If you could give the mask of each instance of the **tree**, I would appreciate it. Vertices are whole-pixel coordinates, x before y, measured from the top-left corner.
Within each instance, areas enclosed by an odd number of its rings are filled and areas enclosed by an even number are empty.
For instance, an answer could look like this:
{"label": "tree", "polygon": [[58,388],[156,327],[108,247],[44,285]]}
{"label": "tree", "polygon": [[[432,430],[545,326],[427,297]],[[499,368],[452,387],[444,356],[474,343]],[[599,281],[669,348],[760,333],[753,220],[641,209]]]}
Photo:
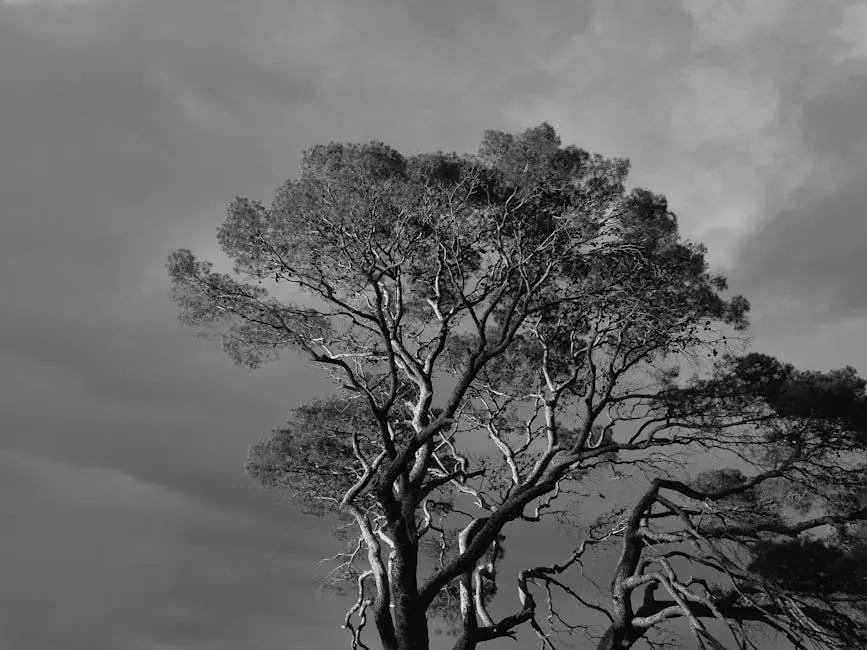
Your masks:
{"label": "tree", "polygon": [[[796,524],[766,506],[771,486],[836,486],[816,504],[830,508],[821,521],[842,527],[864,514],[852,497],[863,435],[863,384],[850,369],[829,375],[801,373],[768,357],[733,357],[729,341],[747,327],[747,300],[725,296],[726,279],[708,273],[703,246],[682,240],[663,196],[625,186],[629,163],[561,144],[553,129],[545,124],[516,135],[486,131],[477,155],[427,154],[405,157],[383,144],[317,146],[305,153],[298,178],[286,182],[270,206],[244,199],[233,201],[217,237],[234,263],[234,274],[218,273],[186,249],[172,253],[168,266],[182,320],[196,327],[222,326],[223,347],[238,363],[254,367],[292,348],[329,373],[338,385],[334,396],[295,410],[286,425],[251,449],[247,471],[263,485],[290,490],[302,508],[346,517],[347,552],[338,554],[334,577],[352,582],[358,597],[344,620],[353,648],[363,648],[369,615],[385,650],[427,649],[434,616],[452,623],[456,649],[469,650],[529,627],[549,649],[555,647],[551,627],[566,624],[554,608],[555,592],[608,624],[598,646],[627,648],[670,619],[684,616],[701,642],[713,648],[707,613],[729,622],[774,621],[813,613],[805,604],[796,615],[762,601],[818,589],[779,582],[766,550],[820,524],[815,517]],[[630,509],[624,505],[589,527],[569,559],[559,566],[527,565],[518,575],[518,603],[497,591],[504,579],[498,570],[512,525],[578,513],[578,485],[596,484],[611,472],[650,472],[650,488]],[[588,550],[614,543],[622,546],[608,603],[591,602],[566,576]],[[752,472],[706,475],[695,485],[677,480],[677,468],[690,460],[690,449],[723,449]],[[730,579],[722,586],[676,578],[685,559]],[[712,373],[681,382],[677,365],[719,358]],[[712,553],[728,554],[733,543],[752,556],[737,574]],[[729,511],[749,514],[732,536]],[[818,475],[840,454],[832,481]],[[653,597],[660,585],[669,591],[671,603]],[[544,617],[537,598],[550,601]]]}
{"label": "tree", "polygon": [[[624,614],[613,620],[601,647],[628,647],[668,619],[684,617],[701,648],[727,647],[711,634],[706,618],[729,631],[736,648],[760,648],[749,634],[759,624],[784,635],[796,648],[867,648],[867,541],[862,532],[867,513],[863,497],[867,483],[863,456],[867,437],[867,401],[864,382],[852,368],[827,373],[804,372],[759,353],[738,357],[727,356],[710,377],[660,394],[660,418],[679,420],[682,427],[713,436],[700,442],[703,447],[720,446],[737,453],[753,471],[749,477],[737,469],[720,469],[699,474],[691,483],[660,477],[655,479],[622,523],[622,549],[611,586],[614,609]],[[808,537],[823,527],[836,527],[836,534]],[[655,426],[653,417],[641,426]]]}

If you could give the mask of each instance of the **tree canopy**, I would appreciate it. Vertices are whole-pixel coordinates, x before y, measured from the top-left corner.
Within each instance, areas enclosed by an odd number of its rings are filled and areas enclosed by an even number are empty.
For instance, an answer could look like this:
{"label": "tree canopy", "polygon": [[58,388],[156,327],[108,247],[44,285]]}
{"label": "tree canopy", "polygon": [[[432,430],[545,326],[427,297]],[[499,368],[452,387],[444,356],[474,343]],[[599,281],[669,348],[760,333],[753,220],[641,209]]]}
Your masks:
{"label": "tree canopy", "polygon": [[[287,423],[251,449],[247,472],[263,486],[289,490],[307,512],[332,512],[348,520],[333,576],[352,584],[358,598],[344,617],[351,648],[367,648],[369,616],[385,650],[427,649],[435,617],[449,620],[457,649],[469,650],[528,628],[544,647],[556,648],[559,634],[586,628],[599,648],[629,648],[680,619],[703,648],[755,647],[754,630],[762,625],[801,647],[857,647],[864,639],[864,552],[856,524],[865,518],[863,473],[867,423],[865,384],[853,369],[811,373],[741,348],[750,304],[741,296],[727,296],[726,278],[709,273],[703,246],[683,239],[664,196],[626,185],[629,163],[562,145],[553,128],[545,124],[516,135],[487,131],[477,153],[403,155],[382,143],[324,145],[305,152],[299,175],[283,184],[270,206],[243,198],[232,202],[217,239],[235,267],[223,274],[182,248],[171,255],[168,267],[183,322],[221,333],[224,350],[239,364],[255,367],[291,349],[334,378],[334,395],[294,410]],[[556,515],[570,522],[575,552],[560,564],[544,565],[520,556],[516,600],[499,568],[515,522],[539,524]],[[609,590],[588,597],[575,570],[587,553],[617,547]],[[611,494],[603,517],[581,521],[590,499],[580,486],[601,487],[612,473],[644,487],[633,495]],[[702,467],[696,460],[710,449],[732,467]]]}

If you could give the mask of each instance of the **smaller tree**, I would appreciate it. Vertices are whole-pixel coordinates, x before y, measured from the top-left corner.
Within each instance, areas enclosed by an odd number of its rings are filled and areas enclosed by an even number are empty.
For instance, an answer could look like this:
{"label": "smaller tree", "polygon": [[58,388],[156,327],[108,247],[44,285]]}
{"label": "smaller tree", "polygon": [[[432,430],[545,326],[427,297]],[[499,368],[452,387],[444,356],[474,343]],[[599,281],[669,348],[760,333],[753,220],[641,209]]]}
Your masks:
{"label": "smaller tree", "polygon": [[[799,371],[768,356],[752,354],[724,360],[710,379],[694,382],[686,388],[673,388],[662,398],[667,414],[703,431],[719,430],[712,444],[736,452],[752,471],[747,475],[737,468],[702,472],[691,482],[657,478],[632,509],[622,528],[622,550],[611,586],[615,611],[626,610],[625,625],[612,624],[600,648],[627,647],[672,619],[685,619],[701,648],[727,648],[712,631],[727,628],[737,648],[759,648],[750,632],[761,625],[785,636],[796,648],[867,648],[867,541],[858,533],[867,519],[865,449],[867,441],[867,401],[864,381],[850,368],[825,373]],[[729,418],[745,419],[751,423],[742,429],[721,428]]]}

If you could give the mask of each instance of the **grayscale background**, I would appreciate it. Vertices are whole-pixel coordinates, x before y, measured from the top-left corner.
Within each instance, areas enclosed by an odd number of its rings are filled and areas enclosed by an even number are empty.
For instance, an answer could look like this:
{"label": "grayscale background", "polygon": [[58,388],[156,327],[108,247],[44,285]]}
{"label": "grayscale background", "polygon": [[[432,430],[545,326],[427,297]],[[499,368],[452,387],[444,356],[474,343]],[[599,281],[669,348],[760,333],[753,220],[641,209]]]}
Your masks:
{"label": "grayscale background", "polygon": [[293,357],[254,372],[234,368],[214,344],[198,340],[176,320],[163,263],[171,249],[184,246],[217,260],[214,235],[227,203],[238,194],[269,202],[273,191],[296,171],[301,150],[322,142],[382,140],[405,153],[433,150],[474,151],[485,128],[516,132],[548,120],[567,143],[634,162],[631,182],[666,194],[686,236],[707,243],[710,261],[753,303],[754,348],[806,367],[824,369],[849,364],[867,373],[867,3],[827,0],[540,0],[0,0],[0,648],[17,650],[330,650],[347,645],[338,625],[345,602],[316,588],[324,568],[315,562],[333,549],[327,521],[296,515],[274,494],[257,490],[242,472],[247,447],[283,421],[288,410],[330,389],[326,379]]}

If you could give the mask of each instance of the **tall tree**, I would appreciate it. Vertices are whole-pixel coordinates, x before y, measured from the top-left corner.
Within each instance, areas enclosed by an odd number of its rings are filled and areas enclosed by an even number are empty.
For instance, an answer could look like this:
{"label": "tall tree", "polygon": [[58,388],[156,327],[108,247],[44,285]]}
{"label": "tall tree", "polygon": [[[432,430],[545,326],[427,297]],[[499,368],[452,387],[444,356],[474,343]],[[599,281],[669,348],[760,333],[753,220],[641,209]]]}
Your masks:
{"label": "tall tree", "polygon": [[[728,337],[746,328],[747,300],[724,297],[725,278],[708,274],[703,246],[679,239],[676,219],[660,194],[624,187],[629,163],[562,146],[552,127],[545,124],[516,135],[487,131],[477,154],[402,155],[381,143],[319,146],[305,152],[299,176],[285,183],[270,206],[245,199],[233,201],[217,238],[234,263],[233,274],[218,273],[186,249],[173,252],[168,266],[183,321],[195,326],[221,325],[224,349],[240,364],[256,367],[287,349],[299,351],[336,380],[335,395],[301,408],[249,453],[248,472],[265,486],[289,489],[307,510],[340,513],[353,531],[333,575],[354,583],[358,598],[345,617],[352,648],[364,648],[369,615],[385,650],[427,650],[432,618],[444,615],[454,626],[456,649],[469,650],[527,627],[552,649],[553,600],[543,617],[537,599],[561,593],[609,624],[599,647],[629,647],[665,621],[685,616],[701,643],[717,643],[704,619],[715,610],[720,620],[750,620],[739,613],[766,604],[748,589],[754,605],[738,600],[747,580],[697,550],[688,558],[725,574],[728,587],[678,580],[679,562],[649,553],[659,545],[688,546],[701,536],[723,554],[728,507],[739,498],[753,515],[741,544],[755,558],[743,567],[771,600],[778,582],[764,550],[813,526],[768,518],[757,489],[786,480],[817,485],[804,467],[816,469],[840,451],[839,493],[852,496],[852,470],[859,460],[853,426],[862,426],[863,384],[852,374],[804,375],[765,357],[744,361],[724,354],[713,375],[687,382],[678,381],[677,364],[725,352]],[[621,516],[593,526],[564,565],[536,566],[529,556],[518,578],[518,603],[497,595],[503,551],[513,522],[536,522],[568,509],[564,495],[606,471],[651,470],[651,489]],[[585,551],[617,540],[622,547],[608,605],[591,602],[571,586],[565,572]],[[670,475],[671,461],[701,447],[731,450],[753,473],[723,473],[696,487]],[[853,500],[827,498],[824,523],[844,524],[861,516]],[[765,382],[762,359],[804,395]],[[828,400],[800,414],[813,386],[828,388]],[[658,586],[667,588],[673,603],[654,599]],[[853,416],[844,421],[834,410],[850,403]],[[836,403],[831,395],[845,384],[849,396]],[[806,430],[818,421],[824,428],[812,438]]]}

